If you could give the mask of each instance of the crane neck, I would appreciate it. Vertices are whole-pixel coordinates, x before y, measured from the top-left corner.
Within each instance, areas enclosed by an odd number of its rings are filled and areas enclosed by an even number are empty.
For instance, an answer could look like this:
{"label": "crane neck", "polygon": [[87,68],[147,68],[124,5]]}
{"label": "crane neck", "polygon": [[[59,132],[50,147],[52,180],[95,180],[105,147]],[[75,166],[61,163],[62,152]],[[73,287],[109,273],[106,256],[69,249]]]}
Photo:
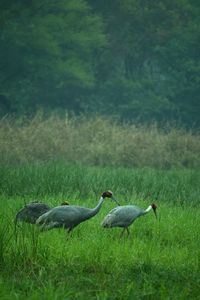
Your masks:
{"label": "crane neck", "polygon": [[88,218],[90,218],[94,216],[99,212],[104,201],[104,199],[101,195],[101,198],[100,198],[98,203],[96,207],[92,209],[90,209],[88,216]]}
{"label": "crane neck", "polygon": [[148,207],[144,212],[144,214],[146,214],[151,211],[152,207],[150,204]]}

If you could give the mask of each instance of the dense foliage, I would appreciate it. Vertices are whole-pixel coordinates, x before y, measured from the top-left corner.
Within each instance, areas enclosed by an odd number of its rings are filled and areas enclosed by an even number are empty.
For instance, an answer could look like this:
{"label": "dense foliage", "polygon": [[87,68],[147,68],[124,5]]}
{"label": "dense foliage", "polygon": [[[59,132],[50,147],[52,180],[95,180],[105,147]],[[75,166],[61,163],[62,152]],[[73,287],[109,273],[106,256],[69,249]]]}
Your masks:
{"label": "dense foliage", "polygon": [[0,6],[0,113],[30,113],[41,107],[47,110],[72,111],[76,113],[87,112],[114,115],[132,122],[148,122],[156,121],[160,123],[177,121],[186,126],[200,126],[199,76],[200,64],[199,55],[200,29],[199,22],[200,8],[199,1],[179,0],[170,1],[166,0],[157,1],[133,0],[98,1],[90,0],[41,0],[24,1],[2,0]]}

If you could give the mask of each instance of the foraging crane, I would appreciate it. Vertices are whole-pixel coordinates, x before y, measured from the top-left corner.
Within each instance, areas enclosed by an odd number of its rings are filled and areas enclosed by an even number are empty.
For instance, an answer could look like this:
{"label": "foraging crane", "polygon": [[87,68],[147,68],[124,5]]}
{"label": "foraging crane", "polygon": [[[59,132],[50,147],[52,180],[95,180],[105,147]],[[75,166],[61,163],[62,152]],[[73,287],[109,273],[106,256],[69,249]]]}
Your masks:
{"label": "foraging crane", "polygon": [[124,228],[121,234],[121,237],[126,229],[129,236],[129,229],[128,227],[139,217],[145,215],[153,209],[155,215],[157,218],[156,210],[157,206],[154,204],[150,204],[146,210],[145,210],[133,205],[131,205],[119,206],[111,210],[108,214],[104,219],[101,225],[105,228],[118,227],[122,227]]}
{"label": "foraging crane", "polygon": [[54,208],[47,212],[42,215],[37,219],[36,224],[41,225],[41,228],[45,230],[50,230],[50,229],[63,227],[68,230],[68,232],[72,231],[74,227],[75,227],[82,222],[87,220],[95,216],[99,211],[106,197],[110,198],[114,201],[119,205],[119,204],[115,198],[114,199],[113,194],[111,191],[107,191],[102,194],[98,203],[96,207],[92,209],[73,205],[65,206],[59,206]]}
{"label": "foraging crane", "polygon": [[[35,224],[36,220],[42,215],[52,209],[45,203],[35,201],[25,205],[22,209],[20,209],[15,218],[15,226],[17,223],[17,221],[23,221],[27,223]],[[62,205],[68,205],[70,204],[66,201],[65,201],[60,204]]]}

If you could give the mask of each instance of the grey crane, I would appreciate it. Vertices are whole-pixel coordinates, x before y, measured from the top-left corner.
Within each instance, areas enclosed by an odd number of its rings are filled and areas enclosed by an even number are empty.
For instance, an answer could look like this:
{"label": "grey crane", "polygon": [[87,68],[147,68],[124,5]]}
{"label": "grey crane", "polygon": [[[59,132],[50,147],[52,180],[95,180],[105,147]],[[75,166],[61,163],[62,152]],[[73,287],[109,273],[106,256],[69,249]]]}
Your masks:
{"label": "grey crane", "polygon": [[131,205],[119,206],[111,210],[105,217],[101,225],[105,228],[118,227],[122,227],[123,229],[121,235],[121,237],[126,229],[129,236],[129,229],[128,227],[139,217],[145,215],[153,209],[154,213],[157,218],[156,210],[157,206],[153,203],[154,204],[149,205],[147,209],[145,210],[133,205]]}
{"label": "grey crane", "polygon": [[107,191],[103,192],[98,203],[96,207],[92,209],[73,205],[65,206],[59,206],[54,208],[47,212],[42,215],[37,219],[36,224],[41,225],[41,229],[48,230],[55,228],[63,227],[68,230],[68,232],[72,231],[74,227],[75,227],[82,222],[87,220],[95,216],[99,211],[106,197],[110,198],[116,202],[119,206],[119,204],[117,201],[114,197],[112,192],[110,191]]}
{"label": "grey crane", "polygon": [[[35,224],[36,220],[43,214],[51,210],[51,207],[44,203],[36,201],[35,201],[25,205],[24,207],[17,212],[15,219],[15,226],[19,220],[27,223]],[[70,204],[66,201],[65,201],[60,204],[62,205],[68,205]]]}

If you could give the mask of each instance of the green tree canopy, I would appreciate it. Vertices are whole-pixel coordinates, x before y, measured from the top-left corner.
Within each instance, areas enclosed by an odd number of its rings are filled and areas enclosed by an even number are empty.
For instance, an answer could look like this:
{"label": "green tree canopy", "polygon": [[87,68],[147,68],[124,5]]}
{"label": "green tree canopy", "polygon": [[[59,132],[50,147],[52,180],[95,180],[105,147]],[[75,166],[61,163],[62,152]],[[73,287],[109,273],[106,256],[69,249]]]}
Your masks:
{"label": "green tree canopy", "polygon": [[0,40],[0,99],[5,111],[24,112],[35,110],[40,107],[50,110],[54,109],[71,110],[77,113],[83,112],[115,115],[132,122],[143,122],[148,123],[156,121],[160,123],[177,121],[187,126],[200,126],[200,75],[200,24],[199,20],[200,10],[200,2],[195,0],[163,0],[159,1],[139,0],[101,0],[64,0],[24,1],[2,0],[0,6],[0,23],[1,27]]}
{"label": "green tree canopy", "polygon": [[105,44],[106,40],[102,30],[102,23],[100,18],[92,12],[86,2],[81,0],[64,0],[58,1],[54,0],[50,1],[46,0],[42,1],[37,0],[26,2],[28,1],[7,1],[1,4],[1,8],[0,19],[2,28],[0,38],[0,84],[1,94],[12,100],[12,108],[19,110],[33,109],[38,106],[43,105],[51,107],[62,106],[67,100],[73,109],[78,105],[77,88],[81,90],[91,88],[95,82],[95,62],[99,49]]}
{"label": "green tree canopy", "polygon": [[195,1],[182,0],[168,1],[129,0],[125,1],[121,0],[114,1],[109,0],[105,1],[89,1],[96,11],[100,11],[104,17],[106,29],[110,43],[100,62],[99,74],[102,87],[98,87],[98,91],[106,102],[108,97],[111,103],[115,103],[109,107],[126,118],[143,122],[155,120],[159,121],[178,120],[191,125],[194,123],[200,125],[199,73],[200,59],[200,28],[199,23],[200,7],[199,2]]}

